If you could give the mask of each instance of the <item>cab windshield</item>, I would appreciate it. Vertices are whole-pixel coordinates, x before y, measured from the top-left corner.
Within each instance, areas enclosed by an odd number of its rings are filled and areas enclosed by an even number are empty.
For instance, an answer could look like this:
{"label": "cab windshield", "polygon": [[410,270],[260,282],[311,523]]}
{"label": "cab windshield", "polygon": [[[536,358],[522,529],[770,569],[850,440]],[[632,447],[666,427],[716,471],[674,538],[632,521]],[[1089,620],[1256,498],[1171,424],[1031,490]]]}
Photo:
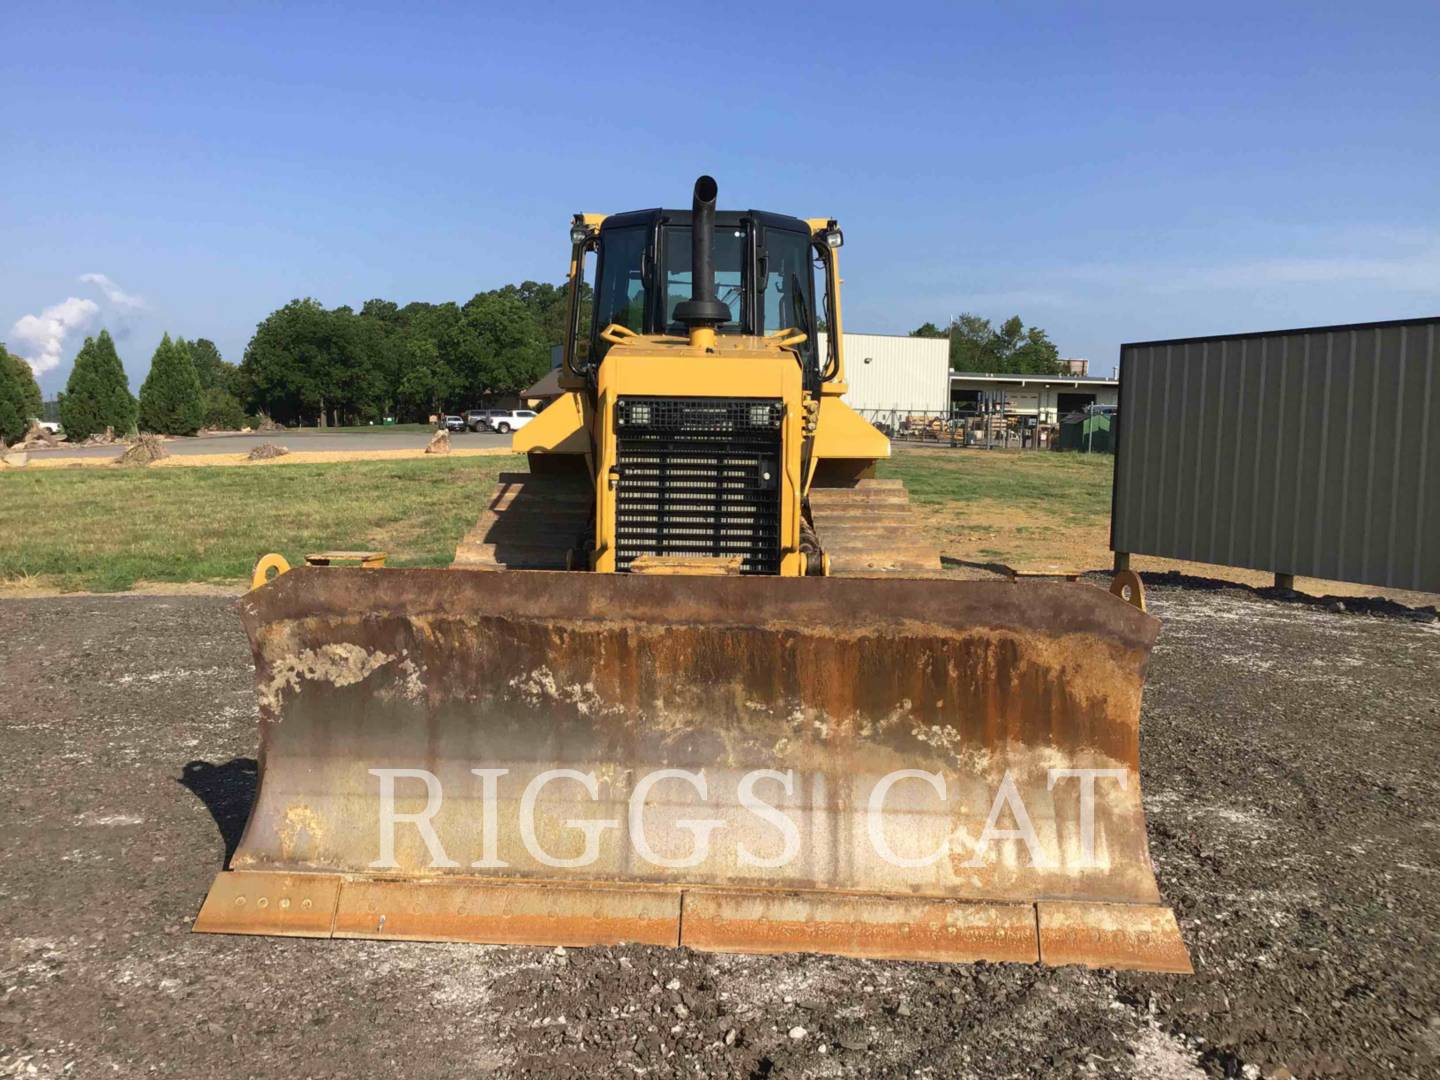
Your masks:
{"label": "cab windshield", "polygon": [[[742,227],[716,226],[713,250],[716,298],[730,309],[730,321],[716,328],[720,333],[741,333],[744,328],[744,310],[743,299],[745,284],[744,264],[746,230]],[[687,226],[669,226],[664,229],[665,265],[664,269],[665,331],[671,333],[685,333],[686,327],[675,320],[674,315],[677,306],[691,297],[693,279],[691,258],[692,230]]]}
{"label": "cab windshield", "polygon": [[[812,241],[808,232],[782,224],[732,216],[730,224],[716,223],[713,250],[716,298],[728,308],[729,320],[715,329],[722,334],[775,334],[784,330],[799,330],[809,339],[799,347],[807,367],[818,369]],[[691,226],[652,219],[608,226],[602,232],[593,322],[593,354],[598,362],[609,349],[597,332],[614,323],[638,333],[686,334],[686,327],[675,319],[675,310],[692,295]]]}

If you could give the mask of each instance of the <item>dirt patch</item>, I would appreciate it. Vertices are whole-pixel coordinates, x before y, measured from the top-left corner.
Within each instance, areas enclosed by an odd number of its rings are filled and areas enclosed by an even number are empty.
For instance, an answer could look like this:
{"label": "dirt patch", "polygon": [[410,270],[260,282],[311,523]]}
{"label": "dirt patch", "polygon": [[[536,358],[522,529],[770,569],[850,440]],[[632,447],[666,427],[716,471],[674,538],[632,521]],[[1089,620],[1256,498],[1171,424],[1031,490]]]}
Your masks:
{"label": "dirt patch", "polygon": [[34,576],[9,579],[0,582],[0,599],[35,599],[95,596],[113,597],[138,596],[187,596],[232,597],[241,595],[250,589],[249,579],[232,581],[191,582],[140,581],[128,590],[102,593],[59,589]]}
{"label": "dirt patch", "polygon": [[[957,504],[919,507],[925,533],[938,544],[943,555],[959,564],[992,567],[1003,565],[1033,567],[1054,563],[1083,572],[1108,572],[1113,564],[1108,521],[1083,522],[989,499]],[[1229,582],[1267,590],[1274,584],[1272,573],[1241,568],[1138,555],[1131,558],[1131,567],[1149,580],[1161,575]],[[1440,604],[1440,596],[1365,584],[1298,577],[1295,591],[1315,597],[1385,597],[1410,607]]]}
{"label": "dirt patch", "polygon": [[1142,723],[1142,769],[1156,877],[1178,916],[1198,972],[1193,978],[1015,966],[947,967],[806,956],[744,957],[647,948],[564,950],[202,936],[187,932],[211,879],[238,840],[254,789],[257,716],[248,651],[231,600],[190,596],[0,600],[0,685],[26,708],[0,713],[0,774],[0,1075],[171,1076],[945,1076],[973,1077],[1434,1076],[1440,1059],[1440,831],[1434,824],[1440,803],[1440,628],[1396,612],[1363,614],[1226,587],[1178,583],[1149,591],[1163,628],[1151,665]]}
{"label": "dirt patch", "polygon": [[246,460],[253,461],[270,460],[289,455],[290,451],[287,447],[273,443],[265,443],[251,449],[246,456]]}

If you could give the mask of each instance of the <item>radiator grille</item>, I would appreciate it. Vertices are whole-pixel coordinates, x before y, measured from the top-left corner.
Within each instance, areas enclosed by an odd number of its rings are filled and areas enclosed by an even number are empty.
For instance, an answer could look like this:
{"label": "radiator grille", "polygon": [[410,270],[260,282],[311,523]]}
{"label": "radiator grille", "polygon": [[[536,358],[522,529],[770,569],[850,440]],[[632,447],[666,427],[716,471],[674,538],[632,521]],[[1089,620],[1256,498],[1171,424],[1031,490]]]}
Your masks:
{"label": "radiator grille", "polygon": [[778,400],[750,399],[629,397],[617,402],[616,566],[623,572],[637,555],[741,556],[743,573],[776,574],[779,570],[781,423],[784,408]]}

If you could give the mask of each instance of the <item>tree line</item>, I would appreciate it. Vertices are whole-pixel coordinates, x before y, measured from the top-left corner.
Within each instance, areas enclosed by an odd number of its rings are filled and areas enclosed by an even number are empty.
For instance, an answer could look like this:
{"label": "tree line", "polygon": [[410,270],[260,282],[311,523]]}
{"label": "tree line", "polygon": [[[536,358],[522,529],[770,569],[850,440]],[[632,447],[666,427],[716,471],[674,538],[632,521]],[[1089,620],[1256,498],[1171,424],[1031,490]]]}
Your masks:
{"label": "tree line", "polygon": [[477,294],[464,304],[416,302],[403,306],[384,299],[367,300],[358,311],[346,306],[328,309],[313,299],[294,300],[260,322],[239,367],[240,396],[247,406],[282,423],[347,424],[388,417],[421,421],[430,415],[452,412],[524,390],[550,369],[550,347],[565,340],[568,302],[565,286],[529,281]]}
{"label": "tree line", "polygon": [[[314,299],[295,299],[259,322],[239,364],[226,362],[211,340],[163,337],[137,399],[132,394],[112,337],[105,330],[84,342],[59,402],[60,418],[68,438],[77,441],[110,428],[118,435],[140,430],[185,436],[204,428],[231,430],[269,418],[281,424],[336,425],[396,420],[421,420],[520,392],[549,370],[549,347],[565,340],[568,303],[565,286],[528,281],[477,294],[463,304],[367,300],[358,311],[346,305],[328,309]],[[948,339],[952,370],[1052,375],[1064,369],[1057,349],[1042,329],[1013,316],[996,327],[978,315],[961,314],[943,328],[927,321],[910,336]],[[0,438],[14,441],[41,411],[40,393],[27,363],[6,351],[0,367]],[[588,321],[589,295],[581,307]]]}
{"label": "tree line", "polygon": [[[398,420],[423,420],[435,413],[453,412],[525,389],[550,369],[550,347],[565,340],[568,305],[566,286],[529,281],[477,294],[464,304],[415,302],[404,306],[384,299],[367,300],[358,311],[346,305],[328,309],[314,299],[296,299],[268,315],[258,325],[239,364],[226,362],[211,340],[163,337],[137,398],[133,395],[115,343],[107,330],[85,340],[57,405],[66,437],[76,442],[109,429],[121,436],[137,430],[185,436],[204,428],[231,430],[270,419],[278,423],[326,426]],[[6,352],[0,367],[0,439],[15,441],[41,412],[41,395],[27,362]],[[588,333],[589,286],[585,287],[582,333]]]}
{"label": "tree line", "polygon": [[929,321],[911,332],[911,337],[948,338],[950,346],[950,368],[957,371],[1028,374],[1058,374],[1065,370],[1057,348],[1044,330],[1036,326],[1026,327],[1018,315],[1005,320],[998,328],[982,317],[969,313],[956,316],[944,329]]}

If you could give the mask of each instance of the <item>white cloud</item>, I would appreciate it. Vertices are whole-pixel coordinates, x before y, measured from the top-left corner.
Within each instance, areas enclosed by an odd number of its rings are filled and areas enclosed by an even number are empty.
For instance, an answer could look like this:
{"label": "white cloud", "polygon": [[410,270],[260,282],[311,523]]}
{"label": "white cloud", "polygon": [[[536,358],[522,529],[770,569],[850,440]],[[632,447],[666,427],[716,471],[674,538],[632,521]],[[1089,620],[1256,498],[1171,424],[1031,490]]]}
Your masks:
{"label": "white cloud", "polygon": [[110,304],[121,310],[143,310],[146,305],[140,297],[125,292],[113,280],[103,273],[85,273],[78,278],[81,282],[93,285],[100,289]]}
{"label": "white cloud", "polygon": [[[38,314],[26,315],[17,320],[10,331],[10,342],[31,365],[37,376],[54,369],[61,364],[67,340],[73,335],[83,332],[96,322],[102,311],[102,305],[93,300],[72,296],[46,308]],[[104,308],[109,314],[107,321],[116,337],[124,338],[130,324],[129,316],[147,309],[142,297],[128,293],[106,274],[95,272],[80,275],[78,281],[96,287],[104,297]]]}
{"label": "white cloud", "polygon": [[45,309],[39,315],[26,315],[17,320],[10,332],[11,344],[18,349],[38,376],[59,366],[67,337],[88,327],[99,314],[99,307],[93,300],[70,297]]}

